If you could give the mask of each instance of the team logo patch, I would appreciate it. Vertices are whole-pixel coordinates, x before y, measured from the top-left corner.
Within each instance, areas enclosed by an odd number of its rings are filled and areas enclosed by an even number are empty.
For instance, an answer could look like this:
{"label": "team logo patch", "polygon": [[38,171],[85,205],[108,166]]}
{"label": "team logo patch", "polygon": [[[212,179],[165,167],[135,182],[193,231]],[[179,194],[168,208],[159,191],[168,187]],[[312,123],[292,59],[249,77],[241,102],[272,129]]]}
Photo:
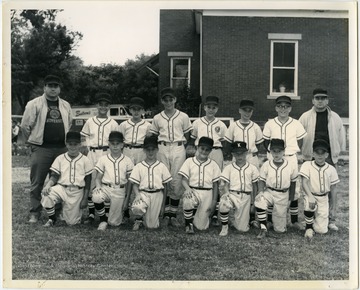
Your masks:
{"label": "team logo patch", "polygon": [[215,128],[215,132],[218,133],[220,132],[220,127],[218,126],[216,127]]}
{"label": "team logo patch", "polygon": [[60,116],[60,111],[58,110],[52,110],[54,109],[50,110],[49,115],[52,119],[58,119]]}

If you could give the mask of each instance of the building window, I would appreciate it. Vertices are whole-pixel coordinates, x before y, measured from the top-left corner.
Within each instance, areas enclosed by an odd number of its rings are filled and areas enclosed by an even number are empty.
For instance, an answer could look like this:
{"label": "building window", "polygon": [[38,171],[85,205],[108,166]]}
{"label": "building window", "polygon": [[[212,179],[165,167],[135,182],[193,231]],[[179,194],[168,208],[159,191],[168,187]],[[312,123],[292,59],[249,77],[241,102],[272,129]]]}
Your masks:
{"label": "building window", "polygon": [[298,39],[301,39],[301,35],[281,34],[269,34],[269,38],[273,38],[270,43],[271,44],[270,79],[270,94],[267,98],[275,98],[281,95],[287,95],[294,99],[299,99],[298,92]]}
{"label": "building window", "polygon": [[175,89],[176,88],[190,87],[190,83],[191,59],[190,57],[172,57],[171,60],[171,76],[170,74],[171,82],[171,87]]}

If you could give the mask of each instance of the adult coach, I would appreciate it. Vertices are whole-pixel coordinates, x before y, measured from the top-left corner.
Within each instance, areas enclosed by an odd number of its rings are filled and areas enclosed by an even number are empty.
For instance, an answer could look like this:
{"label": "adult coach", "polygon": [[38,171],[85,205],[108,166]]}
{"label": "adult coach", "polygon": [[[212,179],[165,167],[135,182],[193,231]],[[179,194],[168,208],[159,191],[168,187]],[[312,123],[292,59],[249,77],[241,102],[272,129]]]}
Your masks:
{"label": "adult coach", "polygon": [[42,208],[41,203],[41,193],[43,185],[51,165],[57,156],[67,151],[65,144],[65,137],[71,126],[72,118],[71,111],[71,107],[69,103],[59,97],[61,91],[60,86],[61,81],[59,77],[52,75],[47,75],[44,80],[44,94],[28,102],[24,112],[21,124],[21,129],[27,142],[31,147],[30,174],[31,185],[30,192],[30,216],[29,223],[36,223],[39,219]]}
{"label": "adult coach", "polygon": [[[313,159],[313,144],[314,140],[322,139],[329,143],[330,147],[329,153],[326,162],[336,167],[339,157],[341,151],[345,151],[346,140],[344,127],[341,119],[339,115],[330,109],[327,91],[320,88],[318,88],[313,91],[313,100],[312,98],[313,107],[308,111],[302,114],[299,120],[307,132],[307,135],[304,137],[301,151],[303,156],[304,161],[309,161]],[[339,229],[335,224],[335,216],[330,216],[329,229],[337,231]],[[336,196],[331,196],[330,194],[329,199],[334,198],[335,203],[336,205]]]}

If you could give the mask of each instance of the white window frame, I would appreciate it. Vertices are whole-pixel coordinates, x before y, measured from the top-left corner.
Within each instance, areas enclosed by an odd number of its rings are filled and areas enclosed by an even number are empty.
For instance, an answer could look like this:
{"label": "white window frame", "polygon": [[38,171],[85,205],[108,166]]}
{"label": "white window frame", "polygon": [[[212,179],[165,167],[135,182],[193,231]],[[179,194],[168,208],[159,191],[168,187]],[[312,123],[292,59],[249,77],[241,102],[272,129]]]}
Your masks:
{"label": "white window frame", "polygon": [[[170,87],[174,88],[173,87],[173,80],[182,80],[187,79],[187,84],[190,89],[191,79],[191,57],[173,56],[175,57],[171,57],[170,72]],[[173,73],[174,63],[175,60],[179,60],[180,59],[184,59],[188,60],[188,74],[187,78],[181,77],[173,77]]]}
{"label": "white window frame", "polygon": [[[271,41],[270,42],[270,75],[269,94],[266,99],[275,99],[282,95],[286,95],[295,100],[300,100],[300,96],[298,94],[298,52],[299,40],[301,40],[301,34],[281,34],[269,33],[268,37]],[[295,45],[294,50],[295,48],[294,57],[294,67],[274,67],[273,63],[274,59],[274,43],[294,43]],[[294,88],[293,92],[287,92],[283,93],[279,92],[273,92],[273,72],[274,68],[283,69],[289,69],[294,70]]]}

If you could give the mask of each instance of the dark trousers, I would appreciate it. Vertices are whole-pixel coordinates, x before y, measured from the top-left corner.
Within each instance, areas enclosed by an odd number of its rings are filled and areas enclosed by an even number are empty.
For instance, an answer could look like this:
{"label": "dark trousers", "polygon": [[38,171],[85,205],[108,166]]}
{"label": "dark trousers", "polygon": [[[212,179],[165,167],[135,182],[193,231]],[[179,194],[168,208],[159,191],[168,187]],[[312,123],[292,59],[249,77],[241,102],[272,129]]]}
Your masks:
{"label": "dark trousers", "polygon": [[39,146],[31,145],[30,176],[31,185],[30,192],[30,212],[39,214],[42,210],[41,199],[41,192],[44,185],[44,182],[51,166],[56,157],[63,153],[64,153],[68,150],[65,146],[60,148],[47,148]]}

